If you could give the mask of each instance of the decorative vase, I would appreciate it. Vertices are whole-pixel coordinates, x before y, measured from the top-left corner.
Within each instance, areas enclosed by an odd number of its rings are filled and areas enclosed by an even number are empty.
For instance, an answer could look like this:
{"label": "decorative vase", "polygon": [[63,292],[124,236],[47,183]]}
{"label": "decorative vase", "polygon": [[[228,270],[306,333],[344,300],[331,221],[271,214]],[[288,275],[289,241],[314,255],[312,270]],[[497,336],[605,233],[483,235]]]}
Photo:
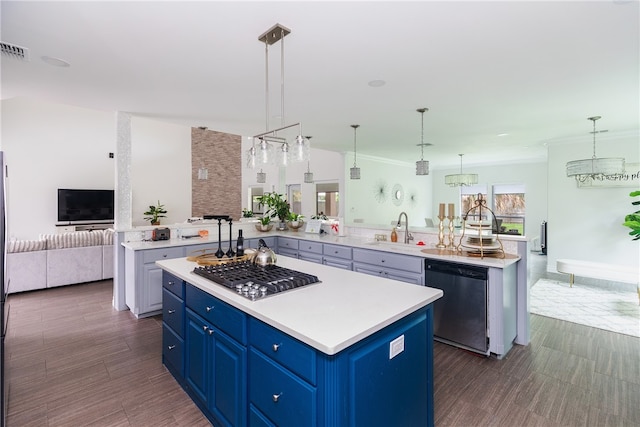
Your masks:
{"label": "decorative vase", "polygon": [[302,220],[298,220],[296,221],[289,221],[287,224],[288,227],[294,231],[296,231],[304,225],[304,221]]}
{"label": "decorative vase", "polygon": [[257,230],[258,231],[267,232],[271,230],[273,226],[273,224],[271,223],[265,225],[260,223],[256,223],[255,226]]}

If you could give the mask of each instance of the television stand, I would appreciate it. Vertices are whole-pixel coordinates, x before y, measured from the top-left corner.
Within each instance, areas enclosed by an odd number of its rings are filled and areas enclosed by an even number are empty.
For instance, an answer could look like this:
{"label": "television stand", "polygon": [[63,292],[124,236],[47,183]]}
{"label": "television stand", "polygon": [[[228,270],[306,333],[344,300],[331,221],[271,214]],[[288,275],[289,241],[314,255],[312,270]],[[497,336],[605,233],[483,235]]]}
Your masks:
{"label": "television stand", "polygon": [[114,222],[96,222],[92,223],[88,222],[79,222],[77,223],[56,223],[56,229],[57,233],[64,233],[78,231],[85,231],[102,230],[110,228],[113,228]]}

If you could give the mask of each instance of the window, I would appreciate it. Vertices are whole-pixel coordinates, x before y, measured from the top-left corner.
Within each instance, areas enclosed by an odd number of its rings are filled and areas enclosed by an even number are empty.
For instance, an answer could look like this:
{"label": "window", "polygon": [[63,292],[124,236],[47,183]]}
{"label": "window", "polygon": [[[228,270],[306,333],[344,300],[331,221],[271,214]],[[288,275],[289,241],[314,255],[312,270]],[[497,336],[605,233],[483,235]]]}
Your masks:
{"label": "window", "polygon": [[467,186],[460,187],[461,197],[461,216],[464,216],[468,211],[469,213],[467,220],[489,219],[483,212],[483,218],[478,218],[478,214],[476,210],[469,212],[474,206],[475,208],[475,203],[478,199],[478,194],[482,194],[482,195],[485,200],[487,199],[487,186],[484,184],[477,185]]}
{"label": "window", "polygon": [[513,234],[524,235],[524,225],[526,208],[525,201],[525,186],[520,184],[512,185],[493,185],[493,209],[499,224],[499,232]]}
{"label": "window", "polygon": [[336,217],[338,216],[339,208],[339,187],[338,183],[318,183],[316,186],[316,214],[321,215],[323,214],[327,216]]}

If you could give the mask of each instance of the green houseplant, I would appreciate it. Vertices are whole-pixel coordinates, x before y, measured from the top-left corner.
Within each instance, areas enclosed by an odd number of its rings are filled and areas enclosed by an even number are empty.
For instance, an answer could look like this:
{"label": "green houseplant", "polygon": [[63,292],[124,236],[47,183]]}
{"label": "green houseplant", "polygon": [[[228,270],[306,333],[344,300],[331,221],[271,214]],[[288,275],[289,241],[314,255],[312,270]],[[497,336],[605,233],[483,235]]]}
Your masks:
{"label": "green houseplant", "polygon": [[277,217],[281,224],[280,228],[284,228],[284,225],[289,217],[290,212],[290,208],[289,204],[284,197],[284,195],[273,192],[273,193],[268,192],[263,194],[259,199],[259,206],[266,206],[267,208],[263,215],[272,218]]}
{"label": "green houseplant", "polygon": [[164,208],[164,205],[160,204],[159,199],[156,206],[150,205],[148,210],[142,214],[146,215],[144,219],[150,221],[152,225],[159,225],[160,221],[159,218],[164,218],[167,212]]}
{"label": "green houseplant", "polygon": [[[633,240],[640,240],[640,210],[636,210],[636,211],[632,213],[625,216],[624,223],[621,225],[631,228],[629,235],[633,237],[632,241]],[[640,196],[640,190],[629,193],[630,197],[635,197]],[[632,201],[632,205],[636,206],[640,205],[640,200]]]}

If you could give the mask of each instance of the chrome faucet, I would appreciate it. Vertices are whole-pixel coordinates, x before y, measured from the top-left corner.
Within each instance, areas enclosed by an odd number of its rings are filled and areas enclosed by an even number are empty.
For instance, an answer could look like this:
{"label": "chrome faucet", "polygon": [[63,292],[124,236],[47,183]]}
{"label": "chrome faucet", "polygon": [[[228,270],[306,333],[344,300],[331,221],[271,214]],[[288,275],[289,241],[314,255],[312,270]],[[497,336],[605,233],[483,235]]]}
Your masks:
{"label": "chrome faucet", "polygon": [[403,214],[405,217],[405,225],[404,244],[408,244],[410,240],[413,240],[413,236],[410,233],[408,229],[408,218],[407,214],[404,211],[400,213],[396,227],[399,229],[401,228],[401,219]]}

